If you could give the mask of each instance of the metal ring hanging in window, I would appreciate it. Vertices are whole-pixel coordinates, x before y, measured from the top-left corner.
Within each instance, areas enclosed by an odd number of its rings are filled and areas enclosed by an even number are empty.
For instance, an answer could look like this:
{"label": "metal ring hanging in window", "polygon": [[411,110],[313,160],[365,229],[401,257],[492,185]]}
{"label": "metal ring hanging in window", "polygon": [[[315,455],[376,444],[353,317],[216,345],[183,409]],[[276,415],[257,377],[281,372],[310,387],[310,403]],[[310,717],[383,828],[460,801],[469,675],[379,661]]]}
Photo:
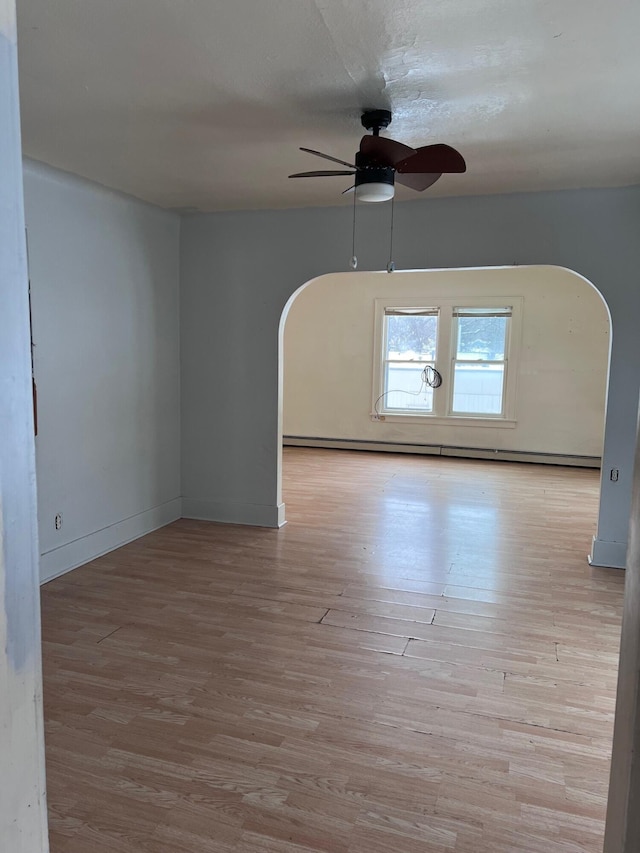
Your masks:
{"label": "metal ring hanging in window", "polygon": [[439,388],[442,384],[442,377],[439,371],[429,364],[422,370],[422,381],[428,386],[432,388]]}

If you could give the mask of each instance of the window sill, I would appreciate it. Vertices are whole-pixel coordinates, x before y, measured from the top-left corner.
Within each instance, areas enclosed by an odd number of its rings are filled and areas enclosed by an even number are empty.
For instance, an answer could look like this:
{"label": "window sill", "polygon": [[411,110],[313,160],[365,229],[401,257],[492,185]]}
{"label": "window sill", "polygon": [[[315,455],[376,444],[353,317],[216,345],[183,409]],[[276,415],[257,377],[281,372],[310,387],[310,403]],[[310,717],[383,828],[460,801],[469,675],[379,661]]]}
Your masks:
{"label": "window sill", "polygon": [[474,417],[455,416],[443,417],[427,414],[392,414],[382,413],[378,416],[373,414],[370,417],[373,422],[382,422],[430,425],[447,426],[485,427],[513,429],[518,425],[516,420],[506,418]]}

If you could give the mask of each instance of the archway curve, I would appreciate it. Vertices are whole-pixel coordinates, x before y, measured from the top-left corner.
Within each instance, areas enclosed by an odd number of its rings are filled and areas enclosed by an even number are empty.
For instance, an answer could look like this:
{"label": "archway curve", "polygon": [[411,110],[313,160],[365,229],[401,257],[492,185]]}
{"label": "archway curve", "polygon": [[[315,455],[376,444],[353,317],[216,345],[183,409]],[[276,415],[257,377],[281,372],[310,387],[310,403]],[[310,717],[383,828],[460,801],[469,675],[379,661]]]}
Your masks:
{"label": "archway curve", "polygon": [[[345,271],[351,251],[350,209],[343,207],[296,210],[232,212],[184,218],[181,233],[181,324],[190,331],[181,340],[182,456],[183,513],[187,516],[277,527],[281,508],[277,506],[278,402],[278,331],[284,307],[299,287],[325,273]],[[640,337],[636,329],[640,310],[640,243],[637,239],[640,187],[421,200],[396,206],[396,259],[401,269],[435,269],[547,264],[575,271],[597,287],[609,306],[613,330],[603,469],[619,469],[618,482],[604,481],[597,540],[592,551],[594,565],[625,568],[640,385]],[[388,220],[363,207],[359,253],[367,269],[384,269],[387,262]],[[250,382],[253,394],[245,393]]]}
{"label": "archway curve", "polygon": [[[380,276],[380,281],[390,282],[389,275],[386,271],[363,271],[353,272],[328,273],[315,277],[304,283],[291,294],[282,311],[278,332],[278,416],[277,485],[279,506],[284,506],[282,502],[282,449],[284,428],[283,423],[284,374],[284,332],[289,313],[293,305],[303,292],[329,281],[333,283],[344,281],[345,285],[355,280]],[[541,272],[548,269],[556,273],[565,273],[572,278],[584,283],[598,298],[599,302],[605,309],[609,330],[607,357],[605,396],[604,402],[606,411],[613,332],[613,323],[610,309],[606,299],[597,286],[583,275],[565,266],[546,264],[530,264],[526,265],[503,265],[407,270],[393,272],[394,281],[406,275],[434,275],[460,277],[465,274],[498,272],[500,275],[517,270],[519,274],[528,271]],[[600,480],[599,517],[602,510],[602,484],[603,480],[602,467]]]}

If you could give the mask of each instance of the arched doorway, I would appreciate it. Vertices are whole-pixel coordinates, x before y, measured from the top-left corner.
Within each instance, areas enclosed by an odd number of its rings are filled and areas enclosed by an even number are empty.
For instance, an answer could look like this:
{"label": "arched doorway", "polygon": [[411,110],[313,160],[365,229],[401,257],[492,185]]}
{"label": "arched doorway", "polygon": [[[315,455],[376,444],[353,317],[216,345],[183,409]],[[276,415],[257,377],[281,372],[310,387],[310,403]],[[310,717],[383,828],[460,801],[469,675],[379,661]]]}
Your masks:
{"label": "arched doorway", "polygon": [[[279,433],[291,444],[534,461],[598,467],[602,450],[605,402],[610,348],[610,316],[602,295],[586,279],[570,270],[552,266],[519,266],[387,273],[347,273],[322,276],[307,283],[294,294],[283,311],[280,332]],[[451,306],[480,304],[513,305],[509,365],[502,368],[511,398],[505,401],[505,417],[431,417],[405,410],[378,418],[375,411],[380,382],[381,306],[445,306],[446,323],[451,323]],[[286,326],[291,359],[283,359]],[[283,418],[283,395],[292,401]],[[332,328],[331,337],[321,330]],[[279,484],[282,459],[279,455]]]}

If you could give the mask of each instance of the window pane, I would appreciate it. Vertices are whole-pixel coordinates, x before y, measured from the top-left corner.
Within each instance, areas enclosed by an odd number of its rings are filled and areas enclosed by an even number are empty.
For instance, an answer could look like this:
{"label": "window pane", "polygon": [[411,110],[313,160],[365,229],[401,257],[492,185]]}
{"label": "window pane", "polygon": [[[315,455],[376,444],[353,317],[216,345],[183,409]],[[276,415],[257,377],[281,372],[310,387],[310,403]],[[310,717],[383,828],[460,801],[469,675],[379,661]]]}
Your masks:
{"label": "window pane", "polygon": [[505,349],[507,317],[492,316],[488,317],[478,316],[458,317],[458,342],[456,358],[460,360],[503,360],[505,356]]}
{"label": "window pane", "polygon": [[485,364],[455,363],[454,368],[453,412],[459,413],[486,414],[501,415],[503,407],[504,364]]}
{"label": "window pane", "polygon": [[428,316],[387,316],[387,347],[386,358],[393,360],[404,360],[433,361],[435,357],[437,334],[437,316],[432,315]]}
{"label": "window pane", "polygon": [[422,372],[426,365],[423,363],[391,362],[386,364],[385,379],[385,394],[382,399],[379,408],[386,411],[391,410],[426,412],[431,412],[433,408],[433,389],[425,385],[422,380]]}

